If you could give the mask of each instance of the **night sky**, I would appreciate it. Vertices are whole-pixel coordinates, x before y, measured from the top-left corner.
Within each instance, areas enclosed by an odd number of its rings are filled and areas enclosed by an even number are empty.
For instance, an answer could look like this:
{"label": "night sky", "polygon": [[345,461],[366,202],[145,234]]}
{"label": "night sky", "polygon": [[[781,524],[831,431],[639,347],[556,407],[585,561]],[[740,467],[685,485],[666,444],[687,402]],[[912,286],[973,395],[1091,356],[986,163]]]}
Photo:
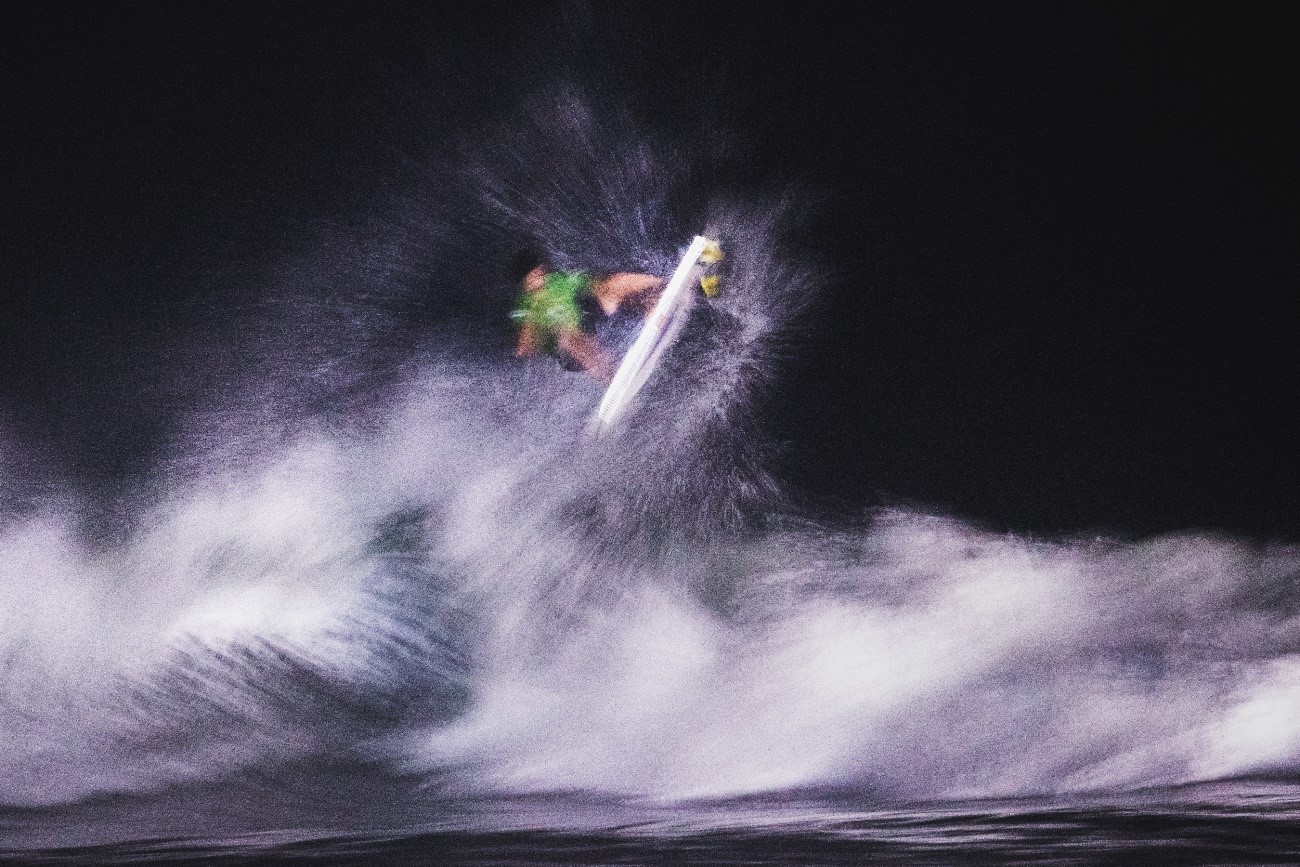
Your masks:
{"label": "night sky", "polygon": [[[852,20],[792,4],[557,5],[216,3],[76,7],[34,3],[8,10],[3,45],[3,315],[0,319],[0,435],[74,486],[96,491],[145,474],[183,404],[143,374],[192,324],[195,277],[233,268],[232,293],[250,292],[246,275],[293,252],[290,224],[350,213],[418,143],[479,122],[531,30],[543,41],[559,19],[586,22],[587,63],[649,123],[681,135],[680,101],[698,93],[723,102],[717,121],[748,148],[733,174],[759,201],[795,186],[813,205],[792,242],[795,252],[824,265],[830,284],[764,410],[783,451],[777,469],[808,507],[851,515],[879,505],[914,504],[1012,531],[1053,534],[1219,530],[1265,540],[1300,540],[1300,460],[1295,447],[1298,249],[1295,44],[1299,35],[1278,11],[1165,3],[1001,6],[995,11],[892,4]],[[428,125],[428,104],[437,104],[441,128]]]}

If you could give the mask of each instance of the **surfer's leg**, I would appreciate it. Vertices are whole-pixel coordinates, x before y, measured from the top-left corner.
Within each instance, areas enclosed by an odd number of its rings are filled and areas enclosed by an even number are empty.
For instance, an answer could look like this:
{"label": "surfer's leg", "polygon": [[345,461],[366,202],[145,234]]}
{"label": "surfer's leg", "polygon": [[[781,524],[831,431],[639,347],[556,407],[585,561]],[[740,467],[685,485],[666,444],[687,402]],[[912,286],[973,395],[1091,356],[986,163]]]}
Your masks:
{"label": "surfer's leg", "polygon": [[586,371],[601,381],[607,382],[613,377],[613,366],[606,352],[592,335],[577,330],[564,330],[558,336],[557,347],[560,351],[573,359]]}
{"label": "surfer's leg", "polygon": [[633,298],[646,308],[656,299],[664,284],[663,279],[652,275],[626,272],[620,272],[592,281],[591,292],[597,298],[606,314],[613,314],[626,301]]}

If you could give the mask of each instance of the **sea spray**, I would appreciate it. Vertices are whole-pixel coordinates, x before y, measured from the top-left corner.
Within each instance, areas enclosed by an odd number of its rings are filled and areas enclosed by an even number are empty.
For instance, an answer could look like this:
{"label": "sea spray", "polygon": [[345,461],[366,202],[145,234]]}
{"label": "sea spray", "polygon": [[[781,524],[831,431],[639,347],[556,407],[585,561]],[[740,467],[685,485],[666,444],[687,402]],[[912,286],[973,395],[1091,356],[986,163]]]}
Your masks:
{"label": "sea spray", "polygon": [[[787,241],[800,230],[800,193],[700,188],[698,165],[610,100],[567,85],[541,90],[438,157],[393,172],[395,192],[362,206],[362,216],[313,227],[280,264],[259,270],[266,284],[169,362],[212,371],[120,534],[88,539],[76,497],[33,501],[11,510],[0,532],[0,799],[11,805],[56,804],[104,793],[138,794],[295,771],[300,799],[327,798],[339,762],[414,781],[447,796],[558,792],[675,800],[796,791],[848,791],[867,798],[953,798],[1139,787],[1295,769],[1297,550],[1195,534],[1139,541],[1034,539],[988,532],[953,518],[900,509],[831,525],[798,516],[772,474],[762,403],[820,280]],[[719,236],[729,257],[722,296],[699,306],[686,335],[615,436],[593,443],[581,434],[601,391],[592,379],[510,356],[509,305],[515,290],[497,265],[522,246],[541,246],[563,266],[664,270],[695,231]]]}

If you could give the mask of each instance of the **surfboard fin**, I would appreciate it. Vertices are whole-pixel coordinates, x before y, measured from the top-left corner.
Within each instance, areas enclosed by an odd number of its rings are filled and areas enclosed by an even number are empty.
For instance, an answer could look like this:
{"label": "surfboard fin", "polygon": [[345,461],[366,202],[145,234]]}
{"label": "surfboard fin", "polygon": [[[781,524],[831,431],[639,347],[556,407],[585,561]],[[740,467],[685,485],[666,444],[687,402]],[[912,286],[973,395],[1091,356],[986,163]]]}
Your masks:
{"label": "surfboard fin", "polygon": [[700,262],[706,265],[716,264],[721,261],[724,257],[722,249],[718,241],[706,238],[704,246],[699,258]]}

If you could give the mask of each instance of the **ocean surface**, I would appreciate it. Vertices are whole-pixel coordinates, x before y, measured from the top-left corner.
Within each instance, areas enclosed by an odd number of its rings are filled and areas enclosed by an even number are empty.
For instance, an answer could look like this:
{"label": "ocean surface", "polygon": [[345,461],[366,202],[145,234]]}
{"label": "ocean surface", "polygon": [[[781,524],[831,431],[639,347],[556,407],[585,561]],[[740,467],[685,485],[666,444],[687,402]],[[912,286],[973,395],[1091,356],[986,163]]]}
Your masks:
{"label": "ocean surface", "polygon": [[[870,806],[843,798],[784,798],[669,806],[563,797],[421,804],[426,820],[391,824],[374,818],[357,826],[280,828],[223,836],[179,834],[200,819],[192,802],[87,805],[78,809],[5,817],[6,834],[21,826],[25,840],[6,840],[0,859],[13,864],[56,864],[621,865],[823,865],[846,864],[951,865],[973,864],[1064,865],[1147,864],[1192,865],[1294,864],[1300,854],[1300,786],[1273,782],[1237,782],[1094,798],[1006,800]],[[102,838],[77,845],[41,846],[36,828],[51,836]],[[119,823],[116,833],[106,830],[104,819]]]}

